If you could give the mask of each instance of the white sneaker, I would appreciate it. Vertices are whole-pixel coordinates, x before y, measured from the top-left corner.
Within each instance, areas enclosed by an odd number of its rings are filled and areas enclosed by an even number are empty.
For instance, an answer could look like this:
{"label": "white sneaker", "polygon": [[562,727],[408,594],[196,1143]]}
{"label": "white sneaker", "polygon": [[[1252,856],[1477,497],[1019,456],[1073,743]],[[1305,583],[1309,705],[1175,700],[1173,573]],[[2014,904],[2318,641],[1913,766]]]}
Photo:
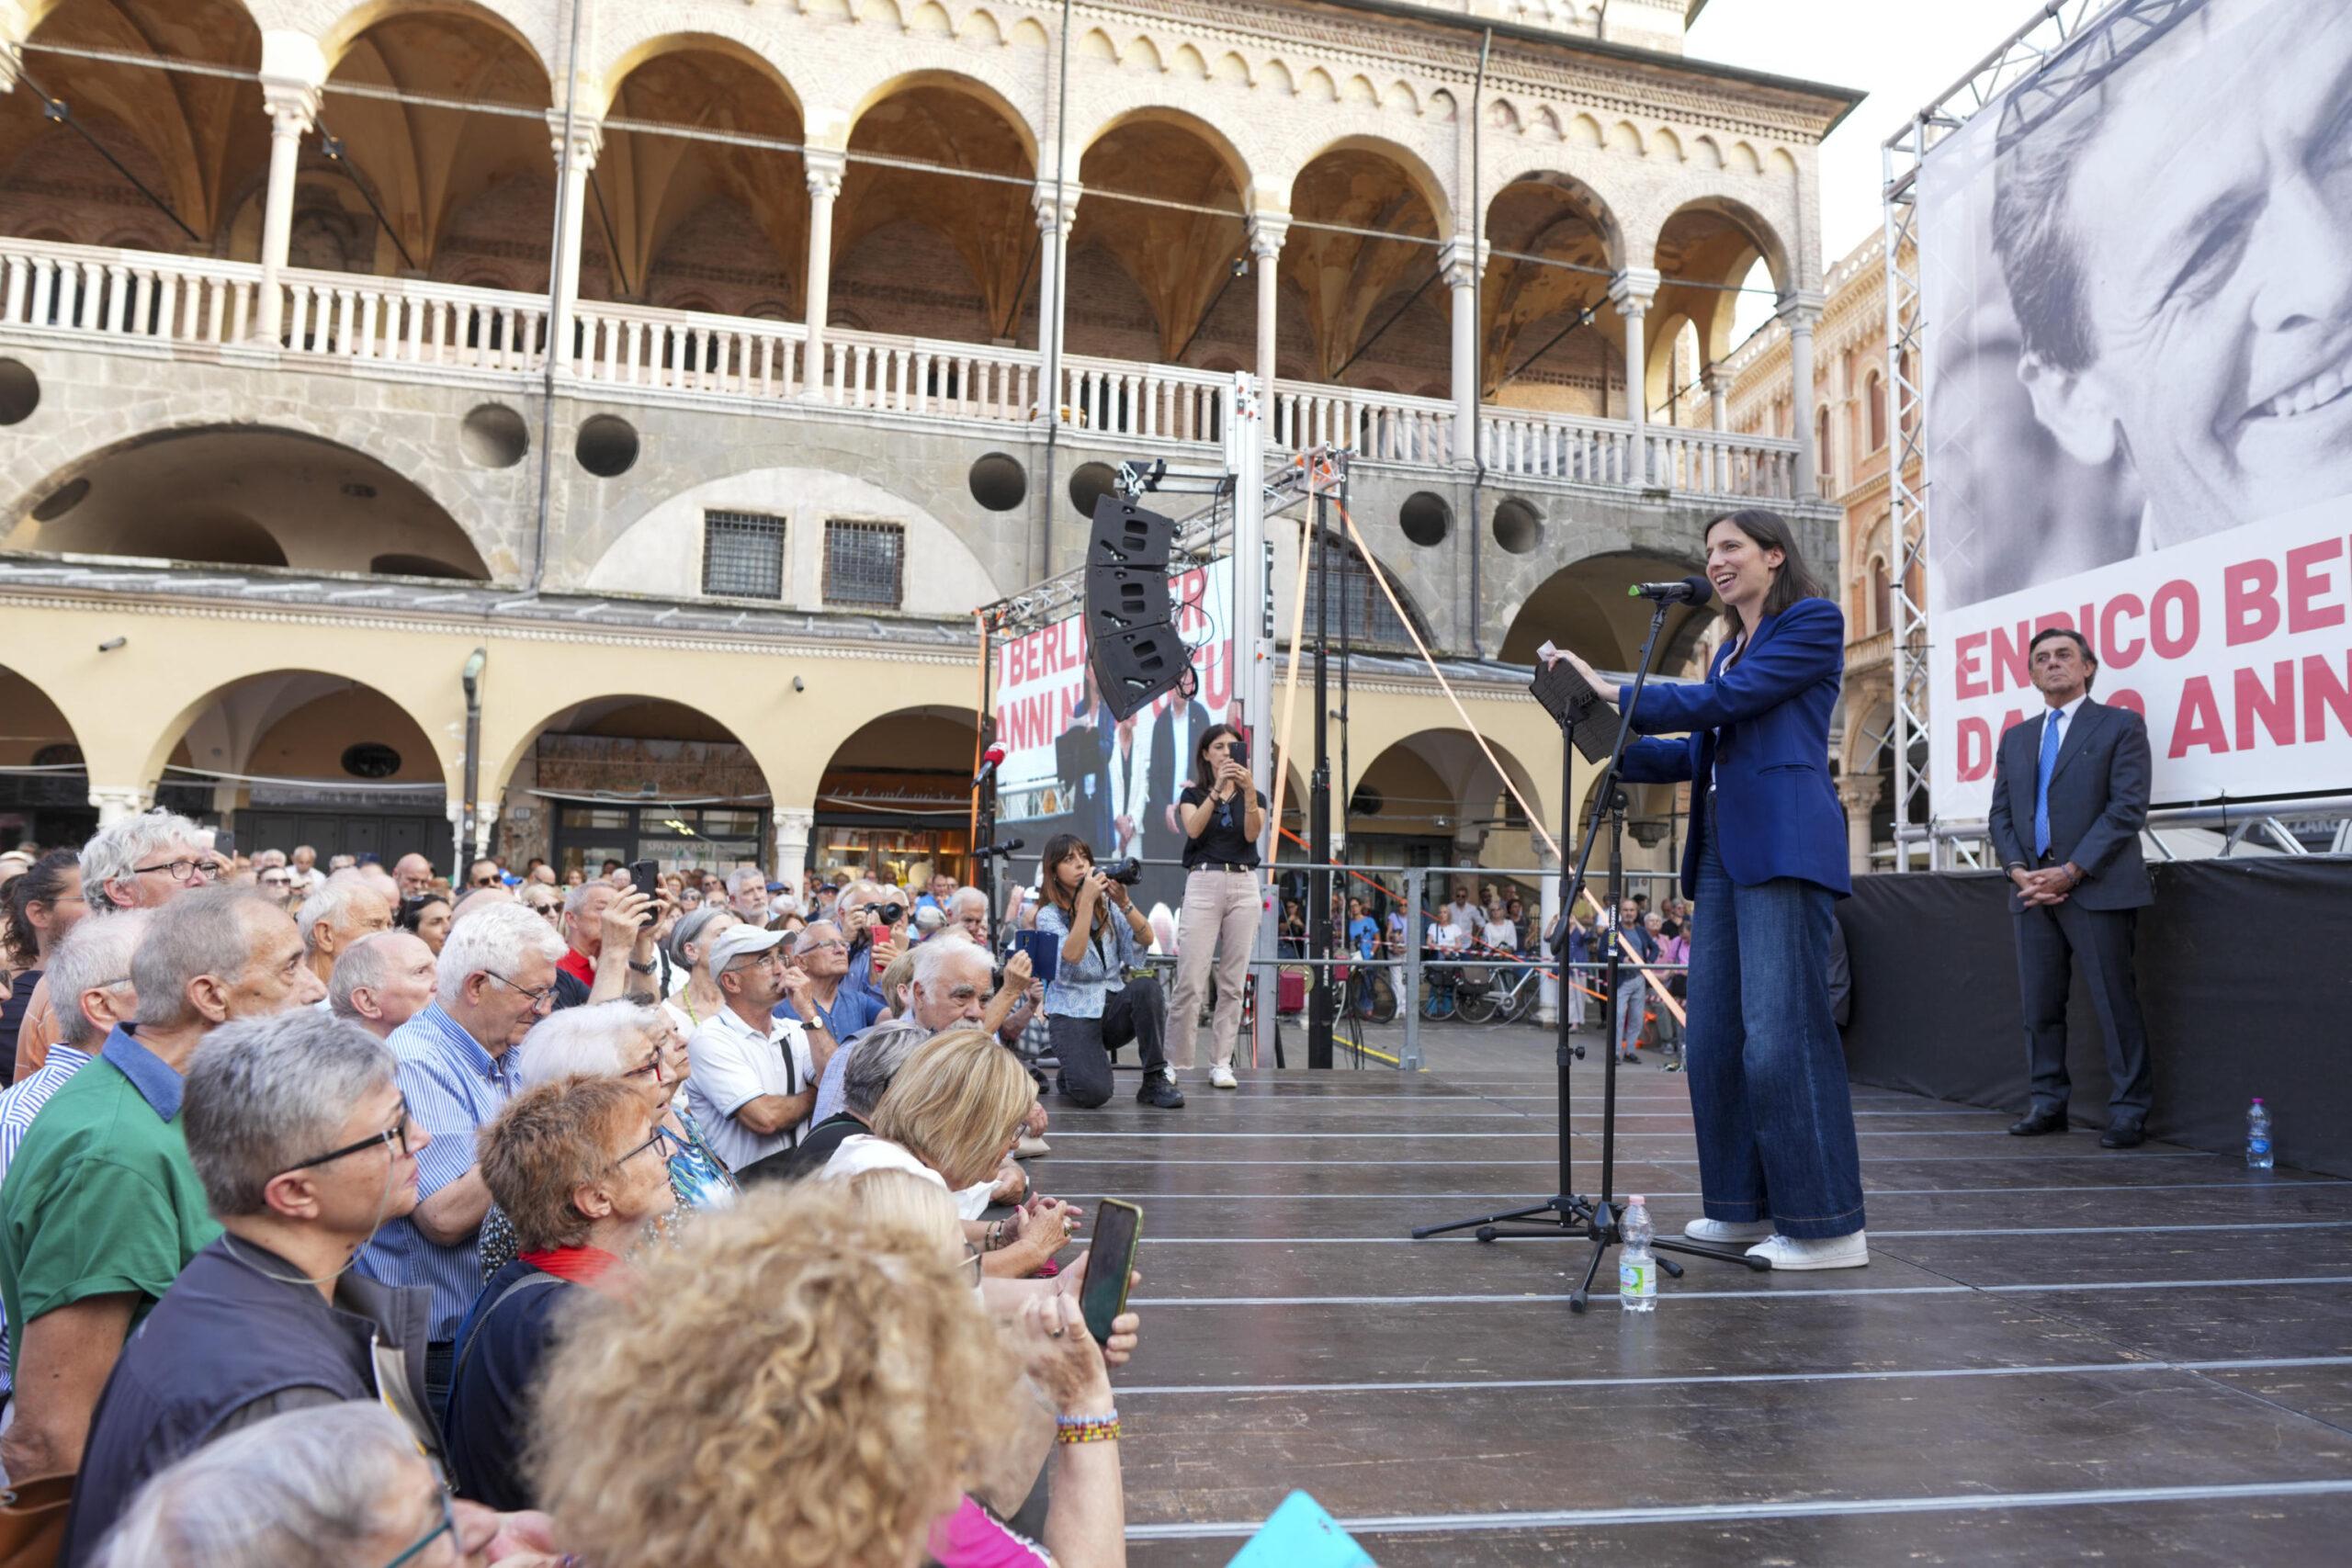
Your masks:
{"label": "white sneaker", "polygon": [[1238,1088],[1238,1081],[1231,1066],[1222,1064],[1215,1064],[1210,1069],[1209,1077],[1211,1085],[1215,1088],[1222,1089],[1234,1089]]}
{"label": "white sneaker", "polygon": [[1815,1240],[1796,1239],[1775,1234],[1760,1244],[1747,1249],[1747,1256],[1766,1258],[1775,1272],[1856,1268],[1868,1266],[1869,1257],[1865,1231],[1847,1235]]}
{"label": "white sneaker", "polygon": [[1702,1218],[1688,1223],[1682,1233],[1690,1240],[1716,1245],[1759,1242],[1774,1235],[1770,1221],[1736,1222]]}

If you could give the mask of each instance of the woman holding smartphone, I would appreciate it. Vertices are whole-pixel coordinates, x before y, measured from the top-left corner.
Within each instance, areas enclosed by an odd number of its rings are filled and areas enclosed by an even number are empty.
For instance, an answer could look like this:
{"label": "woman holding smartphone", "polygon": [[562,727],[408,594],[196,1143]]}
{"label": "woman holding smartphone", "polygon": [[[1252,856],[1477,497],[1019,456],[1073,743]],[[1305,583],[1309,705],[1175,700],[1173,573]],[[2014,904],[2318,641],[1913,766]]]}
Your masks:
{"label": "woman holding smartphone", "polygon": [[1232,1064],[1239,1025],[1243,987],[1263,905],[1258,843],[1265,826],[1265,797],[1251,787],[1249,765],[1234,757],[1240,732],[1223,723],[1208,728],[1196,749],[1193,778],[1179,797],[1178,817],[1186,835],[1183,861],[1188,874],[1179,929],[1177,975],[1168,1055],[1176,1068],[1190,1069],[1195,1063],[1194,1039],[1203,991],[1214,965],[1216,985],[1210,1083],[1220,1089],[1237,1088]]}
{"label": "woman holding smartphone", "polygon": [[1048,840],[1041,861],[1046,895],[1038,910],[1035,930],[1059,940],[1058,963],[1044,994],[1050,1042],[1060,1065],[1057,1090],[1081,1109],[1100,1106],[1111,1098],[1114,1076],[1108,1052],[1133,1041],[1138,1047],[1145,1077],[1136,1100],[1159,1109],[1180,1109],[1185,1101],[1167,1064],[1163,1043],[1167,1029],[1167,1006],[1159,981],[1148,975],[1130,976],[1153,940],[1148,921],[1132,903],[1128,888],[1096,870],[1090,845],[1074,834],[1062,833]]}
{"label": "woman holding smartphone", "polygon": [[[1770,511],[1745,510],[1716,517],[1705,530],[1706,570],[1733,629],[1703,682],[1645,686],[1631,723],[1637,732],[1683,732],[1684,739],[1636,739],[1625,748],[1622,773],[1628,782],[1693,784],[1694,799],[1680,886],[1707,914],[1690,952],[1687,1062],[1706,1216],[1685,1226],[1694,1241],[1742,1243],[1777,1269],[1841,1269],[1868,1264],[1863,1198],[1845,1059],[1830,1010],[1828,973],[1834,900],[1851,893],[1844,821],[1827,771],[1828,727],[1842,680],[1843,616],[1808,573],[1786,521]],[[1614,706],[1629,695],[1572,653],[1562,655]]]}

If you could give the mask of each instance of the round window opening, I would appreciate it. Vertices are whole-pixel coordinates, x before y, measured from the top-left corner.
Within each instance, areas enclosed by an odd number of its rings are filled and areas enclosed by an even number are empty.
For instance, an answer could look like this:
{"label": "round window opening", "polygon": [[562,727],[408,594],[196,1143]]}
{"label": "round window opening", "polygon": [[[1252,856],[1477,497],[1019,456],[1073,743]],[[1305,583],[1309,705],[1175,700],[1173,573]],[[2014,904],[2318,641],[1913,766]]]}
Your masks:
{"label": "round window opening", "polygon": [[341,755],[341,766],[347,774],[357,778],[376,780],[391,777],[401,770],[402,760],[397,750],[388,745],[376,742],[360,742],[346,748]]}

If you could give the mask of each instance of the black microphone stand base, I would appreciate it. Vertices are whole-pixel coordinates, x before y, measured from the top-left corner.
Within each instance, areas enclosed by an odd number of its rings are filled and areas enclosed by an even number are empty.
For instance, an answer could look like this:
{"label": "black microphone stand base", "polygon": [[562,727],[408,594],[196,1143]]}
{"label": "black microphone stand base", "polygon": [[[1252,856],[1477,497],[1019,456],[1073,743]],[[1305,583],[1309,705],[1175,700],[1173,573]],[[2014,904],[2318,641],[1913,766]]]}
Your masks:
{"label": "black microphone stand base", "polygon": [[[1559,1192],[1548,1200],[1516,1209],[1415,1228],[1408,1233],[1415,1240],[1470,1229],[1481,1243],[1508,1239],[1584,1239],[1592,1248],[1580,1283],[1568,1298],[1571,1313],[1584,1314],[1608,1248],[1623,1246],[1622,1214],[1613,1189],[1618,1042],[1611,1027],[1605,1065],[1600,1196],[1571,1195],[1571,1063],[1585,1054],[1571,1039],[1565,987],[1577,983],[1577,974],[1563,958],[1559,984],[1563,988],[1556,1044]],[[1593,814],[1583,834],[1574,872],[1564,880],[1557,951],[1565,955],[1567,913],[1583,891],[1585,874],[1604,821],[1609,825],[1611,848],[1610,907],[1613,916],[1624,904],[1622,844],[1627,801],[1619,781],[1619,766],[1668,604],[1657,603],[1630,697],[1619,724],[1611,754],[1596,790]],[[1739,1265],[1758,1272],[1770,1270],[1770,1260],[1681,1239],[1653,1237],[1652,1249]],[[1573,718],[1563,718],[1562,794],[1564,829],[1574,828]],[[1623,943],[1611,931],[1608,964],[1610,1009],[1621,994]],[[1671,1258],[1661,1255],[1655,1259],[1665,1274],[1679,1280],[1685,1271]]]}

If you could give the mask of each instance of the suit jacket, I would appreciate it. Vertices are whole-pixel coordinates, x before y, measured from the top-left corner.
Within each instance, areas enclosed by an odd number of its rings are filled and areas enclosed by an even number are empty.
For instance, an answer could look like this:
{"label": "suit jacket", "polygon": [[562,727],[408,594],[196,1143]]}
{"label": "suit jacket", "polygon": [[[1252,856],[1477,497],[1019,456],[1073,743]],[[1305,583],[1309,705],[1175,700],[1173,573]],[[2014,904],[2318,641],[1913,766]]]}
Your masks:
{"label": "suit jacket", "polygon": [[[2069,898],[2086,908],[2117,910],[2148,906],[2154,899],[2139,839],[2146,821],[2151,784],[2151,750],[2144,721],[2133,711],[2085,698],[2062,739],[2049,785],[2052,863],[2074,863],[2085,875]],[[2032,842],[2043,728],[2050,719],[2044,715],[2013,726],[2004,734],[1996,750],[1993,799],[1988,813],[1988,833],[2003,865],[2036,863]],[[2011,910],[2023,908],[2021,897],[2012,890]]]}
{"label": "suit jacket", "polygon": [[1153,858],[1181,859],[1185,835],[1169,829],[1163,815],[1191,781],[1194,749],[1210,724],[1197,699],[1188,705],[1184,734],[1177,736],[1172,703],[1162,707],[1150,725],[1148,817],[1142,834],[1146,853]]}
{"label": "suit jacket", "polygon": [[[1843,897],[1851,892],[1845,818],[1828,773],[1828,728],[1842,681],[1843,615],[1833,601],[1808,597],[1761,621],[1738,662],[1727,663],[1731,643],[1720,649],[1704,682],[1645,685],[1632,727],[1640,733],[1688,731],[1684,740],[1643,739],[1627,743],[1621,773],[1630,782],[1668,783],[1693,781],[1702,798],[1712,773],[1716,789],[1717,852],[1729,879],[1743,886],[1787,876],[1815,883]],[[1697,897],[1697,866],[1707,819],[1702,801],[1695,801],[1680,879],[1685,897]],[[1629,683],[1618,691],[1621,713],[1633,690]]]}

